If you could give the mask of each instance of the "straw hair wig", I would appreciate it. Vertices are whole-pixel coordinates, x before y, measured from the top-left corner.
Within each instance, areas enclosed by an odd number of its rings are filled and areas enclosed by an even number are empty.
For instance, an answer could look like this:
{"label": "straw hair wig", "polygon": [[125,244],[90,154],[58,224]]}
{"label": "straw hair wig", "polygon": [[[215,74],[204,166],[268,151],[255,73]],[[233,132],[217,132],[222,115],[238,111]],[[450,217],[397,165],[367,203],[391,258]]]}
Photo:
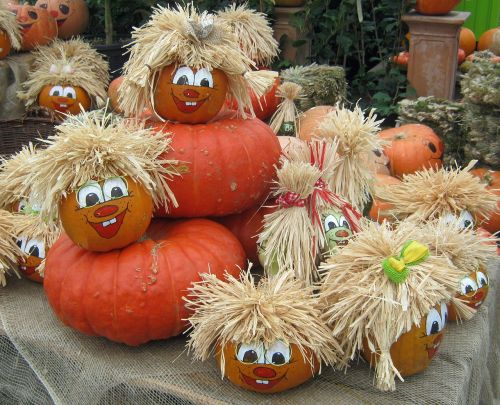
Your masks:
{"label": "straw hair wig", "polygon": [[17,270],[17,261],[19,257],[23,256],[23,252],[21,251],[16,243],[16,239],[14,224],[14,214],[13,214],[0,208],[0,282],[2,286],[6,286],[6,275],[12,272],[13,273],[20,277],[20,276]]}
{"label": "straw hair wig", "polygon": [[393,205],[392,214],[400,219],[407,218],[421,220],[427,220],[437,218],[449,214],[457,215],[464,210],[468,210],[475,218],[479,215],[486,217],[495,210],[498,198],[494,193],[486,189],[485,185],[481,183],[480,179],[472,175],[469,171],[477,161],[471,161],[464,169],[456,168],[426,169],[404,176],[401,183],[386,188],[382,187],[377,191],[378,197]]}
{"label": "straw hair wig", "polygon": [[[262,278],[257,284],[249,270],[240,275],[239,279],[227,274],[226,281],[222,281],[212,274],[201,274],[202,281],[193,284],[185,300],[187,308],[195,312],[189,319],[192,331],[189,337],[188,346],[196,359],[205,360],[216,350],[220,350],[223,357],[223,348],[228,342],[252,344],[262,342],[266,347],[277,340],[297,345],[305,360],[313,365],[314,357],[328,365],[332,365],[340,361],[341,354],[339,345],[331,336],[328,329],[320,320],[321,312],[318,299],[314,294],[312,287],[306,287],[289,272],[282,273],[275,277]],[[223,377],[225,360],[222,358],[220,363]]]}
{"label": "straw hair wig", "polygon": [[0,1],[0,31],[4,31],[8,37],[10,41],[11,45],[13,49],[18,50],[21,48],[21,34],[20,27],[16,20],[16,16],[9,10],[7,8],[3,1]]}
{"label": "straw hair wig", "polygon": [[55,128],[57,133],[44,142],[49,146],[39,153],[36,160],[36,172],[33,179],[33,195],[44,196],[41,200],[41,213],[51,218],[57,216],[58,206],[62,198],[89,180],[99,181],[116,176],[129,176],[136,182],[142,184],[151,195],[155,204],[177,204],[174,196],[167,183],[173,176],[178,174],[174,166],[178,162],[162,159],[161,155],[170,149],[171,138],[164,133],[157,133],[132,120],[112,120],[111,114],[95,114],[91,112],[85,112],[73,117]]}
{"label": "straw hair wig", "polygon": [[[365,220],[362,224],[360,233],[356,234],[346,246],[320,266],[320,271],[326,273],[319,294],[324,306],[323,314],[324,320],[331,328],[332,336],[338,340],[347,358],[354,358],[357,350],[363,348],[363,340],[367,339],[369,345],[380,352],[380,357],[375,369],[376,386],[383,390],[395,390],[394,376],[402,378],[392,361],[390,350],[391,346],[402,334],[407,332],[415,325],[419,325],[422,318],[438,303],[450,301],[457,288],[457,282],[464,273],[453,266],[446,257],[437,256],[431,251],[425,252],[426,247],[420,243],[420,234],[412,223],[402,221],[395,230],[385,220],[381,225]],[[386,261],[390,264],[397,258],[412,244],[416,246],[415,250],[426,254],[413,261],[405,261],[404,269],[400,272],[386,266]]]}
{"label": "straw hair wig", "polygon": [[109,81],[108,64],[98,52],[80,38],[65,41],[57,39],[49,45],[40,47],[34,52],[34,63],[28,75],[28,79],[23,85],[24,90],[18,93],[18,97],[25,101],[27,107],[35,104],[43,87],[49,85],[54,85],[63,83],[83,88],[89,95],[95,107],[104,104],[107,97],[107,88]]}
{"label": "straw hair wig", "polygon": [[164,68],[170,65],[179,66],[183,65],[198,69],[203,68],[210,70],[216,68],[221,70],[228,76],[228,94],[238,102],[239,113],[245,118],[250,110],[250,117],[254,116],[247,88],[249,84],[259,97],[274,81],[275,73],[266,73],[268,80],[260,81],[257,75],[250,75],[253,63],[241,50],[237,39],[228,24],[217,17],[205,12],[199,14],[192,4],[184,8],[178,4],[176,9],[160,7],[155,8],[150,20],[141,27],[135,28],[132,34],[133,41],[130,50],[130,57],[124,68],[124,80],[119,90],[120,103],[126,115],[140,114],[145,107],[151,107],[155,112],[154,96],[159,76]]}

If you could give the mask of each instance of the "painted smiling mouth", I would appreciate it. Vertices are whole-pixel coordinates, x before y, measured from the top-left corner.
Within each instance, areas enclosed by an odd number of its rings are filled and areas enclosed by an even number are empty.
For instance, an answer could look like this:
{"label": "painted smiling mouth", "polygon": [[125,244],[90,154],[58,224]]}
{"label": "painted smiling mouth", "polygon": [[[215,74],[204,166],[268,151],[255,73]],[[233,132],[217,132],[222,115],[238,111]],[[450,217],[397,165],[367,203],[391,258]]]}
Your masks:
{"label": "painted smiling mouth", "polygon": [[343,240],[339,240],[333,241],[339,246],[346,246],[348,243],[348,239],[341,239]]}
{"label": "painted smiling mouth", "polygon": [[66,18],[62,18],[64,19],[60,19],[56,20],[57,24],[58,28],[59,27],[68,19]]}
{"label": "painted smiling mouth", "polygon": [[265,390],[270,389],[277,385],[284,377],[285,375],[282,376],[274,380],[260,380],[249,377],[245,375],[240,372],[240,374],[245,383],[250,386],[256,389],[261,390]]}
{"label": "painted smiling mouth", "polygon": [[470,301],[466,303],[466,305],[472,308],[476,308],[480,306],[481,304],[482,306],[483,300],[479,300],[481,301],[473,302],[475,301]]}
{"label": "painted smiling mouth", "polygon": [[440,345],[442,339],[442,335],[441,335],[437,337],[430,346],[427,346],[426,344],[426,350],[428,354],[428,358],[431,359],[434,357],[437,352]]}
{"label": "painted smiling mouth", "polygon": [[54,108],[58,111],[65,112],[69,107],[69,105],[64,103],[59,103],[53,102]]}
{"label": "painted smiling mouth", "polygon": [[21,32],[23,35],[27,33],[30,29],[32,27],[33,23],[29,23],[31,24],[21,24],[20,23],[21,29],[22,27]]}
{"label": "painted smiling mouth", "polygon": [[204,104],[207,99],[205,99],[197,101],[183,101],[178,98],[174,95],[172,93],[172,96],[177,107],[181,112],[186,113],[192,113],[196,111]]}
{"label": "painted smiling mouth", "polygon": [[95,230],[100,236],[106,239],[110,239],[114,237],[118,232],[123,222],[126,211],[125,209],[124,211],[113,218],[109,219],[109,220],[97,223],[88,221],[89,223]]}

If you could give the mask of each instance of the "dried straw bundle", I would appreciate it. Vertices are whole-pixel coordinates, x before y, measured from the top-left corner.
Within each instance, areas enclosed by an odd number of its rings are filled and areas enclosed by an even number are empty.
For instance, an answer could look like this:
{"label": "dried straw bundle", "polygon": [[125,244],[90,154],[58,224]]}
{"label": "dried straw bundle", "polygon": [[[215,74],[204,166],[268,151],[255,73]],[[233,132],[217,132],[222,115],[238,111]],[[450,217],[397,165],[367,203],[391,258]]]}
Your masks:
{"label": "dried straw bundle", "polygon": [[40,47],[34,52],[34,61],[26,82],[23,83],[23,91],[18,92],[18,97],[25,101],[27,107],[35,104],[43,87],[47,85],[66,84],[83,88],[91,98],[94,107],[103,105],[107,97],[106,89],[109,82],[108,64],[100,54],[87,43],[80,38],[65,41],[57,39],[49,45]]}
{"label": "dried straw bundle", "polygon": [[16,16],[9,10],[4,2],[0,0],[0,30],[5,32],[9,38],[11,46],[14,50],[19,50],[21,47],[21,34],[20,27],[16,20]]}
{"label": "dried straw bundle", "polygon": [[175,198],[167,183],[174,176],[179,174],[175,167],[178,162],[164,159],[160,156],[170,149],[171,138],[160,132],[156,133],[151,128],[145,128],[140,124],[126,120],[112,120],[111,115],[100,115],[87,112],[78,115],[58,126],[55,135],[46,140],[48,147],[37,155],[36,164],[36,172],[33,176],[32,183],[33,195],[42,196],[41,215],[51,218],[57,216],[58,206],[61,198],[91,179],[99,181],[114,176],[129,176],[136,182],[142,184],[151,195],[156,205],[171,203],[177,205]]}
{"label": "dried straw bundle", "polygon": [[253,344],[263,342],[266,347],[277,340],[296,345],[306,360],[313,366],[314,358],[328,365],[333,365],[340,361],[342,353],[338,344],[331,336],[328,329],[320,320],[321,312],[318,298],[313,293],[313,287],[306,287],[289,272],[270,278],[263,278],[256,284],[249,270],[242,273],[239,280],[228,274],[224,282],[212,274],[201,274],[202,281],[195,283],[189,290],[188,298],[184,298],[187,308],[195,313],[188,319],[192,329],[187,345],[197,359],[206,360],[214,350],[221,350],[221,372],[223,377],[225,364],[223,348],[228,342]]}
{"label": "dried straw bundle", "polygon": [[145,107],[150,106],[155,112],[154,95],[158,78],[163,68],[170,65],[184,65],[196,68],[219,69],[225,72],[228,78],[228,91],[230,98],[236,99],[241,117],[254,116],[247,87],[251,88],[259,96],[274,83],[275,72],[251,72],[253,63],[240,49],[238,41],[227,24],[219,18],[206,13],[199,14],[192,4],[183,9],[179,4],[176,10],[159,6],[155,8],[151,18],[146,24],[132,32],[133,41],[130,50],[130,57],[124,68],[124,80],[120,88],[120,104],[126,115],[136,115],[142,112]]}
{"label": "dried straw bundle", "polygon": [[452,297],[457,287],[457,281],[463,273],[451,264],[447,258],[437,256],[432,252],[422,261],[417,261],[407,266],[408,276],[399,283],[391,281],[382,265],[385,259],[399,256],[409,240],[419,241],[420,234],[412,223],[403,222],[394,230],[386,221],[381,225],[366,221],[362,225],[362,229],[347,245],[321,265],[320,271],[326,273],[324,281],[320,288],[320,295],[324,305],[324,320],[331,328],[333,337],[337,338],[348,358],[354,358],[357,350],[362,348],[363,339],[367,339],[369,346],[381,354],[375,369],[376,386],[382,390],[395,390],[395,376],[402,377],[394,366],[390,354],[390,347],[403,334],[419,323],[432,307],[443,301],[448,302]]}
{"label": "dried straw bundle", "polygon": [[247,4],[239,5],[233,4],[217,14],[220,20],[227,24],[231,27],[232,31],[238,39],[241,48],[244,54],[259,66],[269,66],[277,56],[279,51],[279,46],[273,35],[273,31],[265,14],[249,8]]}
{"label": "dried straw bundle", "polygon": [[[295,136],[298,131],[297,124],[298,124],[297,119],[299,112],[294,102],[302,97],[302,88],[300,85],[290,82],[285,82],[279,86],[276,92],[276,96],[282,98],[282,99],[271,119],[270,126],[274,133],[278,135],[288,135]],[[287,125],[289,128],[282,128],[283,125]]]}
{"label": "dried straw bundle", "polygon": [[425,169],[409,175],[405,175],[401,183],[377,189],[377,196],[393,205],[392,214],[400,219],[407,218],[423,221],[440,217],[449,214],[459,214],[463,210],[468,210],[473,216],[482,215],[487,217],[496,207],[498,197],[492,192],[486,189],[485,185],[481,183],[480,179],[469,173],[476,161],[472,161],[463,169],[458,168],[444,169]]}
{"label": "dried straw bundle", "polygon": [[380,129],[381,120],[377,121],[377,117],[372,109],[365,118],[363,110],[357,105],[352,111],[346,108],[338,108],[328,113],[318,126],[317,135],[320,137],[337,139],[339,143],[338,150],[339,158],[333,169],[333,174],[330,180],[330,186],[333,192],[346,198],[358,210],[362,211],[369,198],[373,181],[373,175],[365,163],[368,156],[374,150],[380,150],[383,146],[383,141],[376,136]]}
{"label": "dried straw bundle", "polygon": [[17,261],[19,257],[23,256],[23,253],[16,244],[14,222],[14,214],[13,214],[0,208],[0,284],[5,287],[6,283],[6,274],[9,274],[12,270],[19,278],[20,276],[17,270]]}

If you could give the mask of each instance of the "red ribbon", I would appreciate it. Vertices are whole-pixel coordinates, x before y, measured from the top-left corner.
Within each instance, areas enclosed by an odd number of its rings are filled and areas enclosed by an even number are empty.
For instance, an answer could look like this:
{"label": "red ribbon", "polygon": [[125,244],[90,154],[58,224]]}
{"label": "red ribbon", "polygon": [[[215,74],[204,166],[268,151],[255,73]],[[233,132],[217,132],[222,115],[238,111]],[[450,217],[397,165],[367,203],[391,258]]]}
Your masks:
{"label": "red ribbon", "polygon": [[301,198],[300,194],[292,192],[287,192],[283,195],[280,195],[276,200],[277,203],[281,206],[285,208],[296,207],[304,207],[306,203],[305,199],[301,199]]}

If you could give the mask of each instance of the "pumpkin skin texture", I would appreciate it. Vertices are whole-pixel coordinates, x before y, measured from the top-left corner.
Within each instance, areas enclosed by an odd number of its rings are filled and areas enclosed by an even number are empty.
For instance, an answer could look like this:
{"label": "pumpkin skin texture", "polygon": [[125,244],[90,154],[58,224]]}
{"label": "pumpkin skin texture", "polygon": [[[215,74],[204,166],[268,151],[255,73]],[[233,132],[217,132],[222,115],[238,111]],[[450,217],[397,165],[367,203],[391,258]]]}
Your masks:
{"label": "pumpkin skin texture", "polygon": [[427,15],[443,15],[448,13],[453,10],[453,9],[461,0],[416,0],[415,10],[419,13]]}
{"label": "pumpkin skin texture", "polygon": [[[423,317],[419,325],[414,325],[409,331],[401,335],[395,343],[393,343],[390,349],[390,354],[394,365],[403,377],[409,376],[420,373],[426,369],[437,352],[443,338],[448,315],[447,305],[443,303],[432,308],[428,315]],[[369,348],[365,338],[363,342],[362,354],[372,367],[376,365],[379,357],[379,353],[373,353]]]}
{"label": "pumpkin skin texture", "polygon": [[390,171],[392,176],[401,177],[405,174],[411,174],[416,172],[425,168],[441,168],[444,149],[444,145],[441,140],[430,127],[420,124],[408,124],[402,126],[381,131],[379,134],[380,138],[390,141],[390,144],[384,147],[384,152],[388,157],[390,164]]}
{"label": "pumpkin skin texture", "polygon": [[91,100],[87,92],[82,88],[78,86],[73,86],[66,84],[62,84],[60,85],[47,85],[43,87],[38,98],[38,103],[39,105],[55,111],[62,117],[65,117],[61,114],[70,114],[75,115],[81,112],[80,108],[82,107],[87,112],[91,106]]}
{"label": "pumpkin skin texture", "polygon": [[493,42],[493,37],[496,32],[500,30],[500,27],[496,27],[486,31],[480,37],[477,45],[477,49],[478,51],[482,51],[486,50],[490,48]]}
{"label": "pumpkin skin texture", "polygon": [[[76,245],[89,250],[99,252],[104,252],[114,249],[120,249],[136,241],[141,237],[148,227],[152,218],[153,206],[152,198],[141,184],[135,182],[129,177],[117,177],[98,182],[88,182],[77,190],[69,193],[61,202],[59,208],[59,213],[62,225],[69,237]],[[117,189],[117,194],[113,195],[114,189]]]}
{"label": "pumpkin skin texture", "polygon": [[10,52],[11,48],[11,43],[9,37],[4,30],[0,30],[0,59],[2,59],[6,57]]}
{"label": "pumpkin skin texture", "polygon": [[44,288],[51,306],[63,323],[85,334],[103,336],[111,340],[134,346],[153,340],[163,339],[178,335],[189,326],[184,320],[190,316],[182,299],[192,282],[200,281],[199,273],[206,272],[209,267],[211,272],[221,278],[226,270],[236,278],[245,263],[245,255],[241,246],[234,236],[221,225],[203,218],[184,221],[154,220],[143,239],[123,249],[104,253],[89,252],[74,245],[65,233],[52,247],[46,261]]}
{"label": "pumpkin skin texture", "polygon": [[84,32],[88,26],[89,18],[89,12],[85,0],[38,0],[35,5],[36,6],[47,10],[56,21],[58,29],[58,38],[67,39]]}
{"label": "pumpkin skin texture", "polygon": [[[368,216],[374,221],[381,223],[385,220],[391,222],[395,220],[395,218],[389,214],[393,206],[385,201],[379,199],[375,196],[372,196],[373,198],[371,207]],[[375,185],[382,186],[388,186],[401,183],[402,182],[398,179],[389,175],[379,174],[375,174]]]}
{"label": "pumpkin skin texture", "polygon": [[474,169],[469,172],[482,180],[480,181],[485,184],[487,189],[494,193],[498,196],[497,207],[496,211],[492,212],[487,220],[482,217],[478,218],[480,224],[484,228],[490,232],[495,233],[500,231],[500,171],[494,171],[486,169]]}
{"label": "pumpkin skin texture", "polygon": [[[489,280],[487,271],[485,266],[481,266],[481,268],[471,273],[460,281],[460,292],[455,296],[459,299],[465,302],[467,306],[477,309],[482,305],[488,294],[489,290]],[[458,318],[454,304],[450,302],[448,306],[449,316],[449,320],[457,322]]]}
{"label": "pumpkin skin texture", "polygon": [[459,36],[459,48],[464,50],[464,51],[466,55],[467,56],[471,54],[475,51],[476,47],[476,38],[474,32],[468,28],[464,27],[462,27]]}
{"label": "pumpkin skin texture", "polygon": [[[312,378],[319,370],[319,363],[313,356],[313,368],[303,357],[296,345],[292,344],[288,346],[280,341],[275,341],[266,351],[262,343],[257,345],[237,344],[230,342],[223,347],[225,364],[225,376],[234,384],[245,389],[261,393],[272,393],[281,392],[299,385]],[[217,349],[216,357],[219,367],[221,360],[221,348]],[[277,361],[285,363],[278,365],[272,363]],[[265,385],[256,381],[269,381]],[[306,352],[307,357],[310,354]]]}
{"label": "pumpkin skin texture", "polygon": [[19,258],[18,263],[20,272],[27,278],[38,283],[43,283],[43,279],[36,270],[39,267],[46,255],[46,248],[44,242],[36,239],[29,239],[25,238],[18,238],[17,243],[21,250],[26,253],[27,257],[25,258]]}
{"label": "pumpkin skin texture", "polygon": [[[208,124],[193,125],[166,123],[153,124],[156,130],[173,133],[172,150],[165,155],[165,159],[178,159],[181,163],[179,169],[183,174],[174,178],[169,184],[179,204],[179,208],[171,208],[168,217],[190,217],[223,216],[241,212],[261,202],[267,196],[271,182],[275,175],[275,167],[280,155],[280,146],[277,138],[270,128],[259,119],[246,120],[238,119],[221,119]],[[168,216],[165,207],[161,207],[155,212],[155,216]]]}
{"label": "pumpkin skin texture", "polygon": [[108,97],[110,101],[111,106],[115,112],[122,114],[123,114],[123,110],[120,108],[118,98],[119,98],[119,94],[118,92],[121,85],[124,79],[124,76],[120,76],[111,81],[111,82],[108,88]]}
{"label": "pumpkin skin texture", "polygon": [[35,47],[49,44],[52,40],[56,38],[58,33],[57,24],[54,18],[50,15],[48,11],[44,9],[25,4],[23,5],[10,5],[9,7],[16,12],[16,21],[20,24],[21,28],[22,43],[21,50],[26,51],[33,50]]}
{"label": "pumpkin skin texture", "polygon": [[168,120],[191,124],[206,123],[217,115],[225,101],[228,85],[228,80],[226,74],[218,68],[209,72],[206,68],[197,70],[186,66],[178,66],[170,65],[163,69],[158,79],[154,97],[155,109],[159,116]]}
{"label": "pumpkin skin texture", "polygon": [[367,156],[366,163],[368,168],[372,173],[377,174],[383,174],[390,175],[390,163],[388,158],[385,154],[383,150],[374,150]]}
{"label": "pumpkin skin texture", "polygon": [[299,116],[298,121],[298,132],[297,137],[305,141],[308,141],[315,136],[317,136],[316,131],[321,122],[329,112],[334,111],[336,107],[330,106],[315,106],[305,112]]}

